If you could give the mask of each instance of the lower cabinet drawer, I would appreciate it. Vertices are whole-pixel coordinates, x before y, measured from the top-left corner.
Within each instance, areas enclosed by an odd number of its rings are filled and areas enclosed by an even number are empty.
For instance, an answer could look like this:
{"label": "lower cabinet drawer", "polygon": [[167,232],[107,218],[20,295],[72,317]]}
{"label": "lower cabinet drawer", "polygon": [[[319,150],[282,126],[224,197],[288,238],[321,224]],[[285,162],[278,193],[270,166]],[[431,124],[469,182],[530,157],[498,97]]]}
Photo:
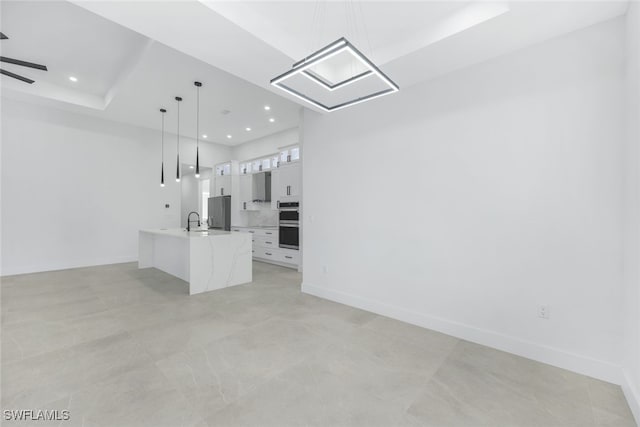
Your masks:
{"label": "lower cabinet drawer", "polygon": [[289,250],[283,249],[274,249],[258,247],[254,247],[254,257],[277,262],[292,264],[299,264],[299,255],[298,251]]}
{"label": "lower cabinet drawer", "polygon": [[255,234],[258,236],[263,236],[263,237],[272,239],[275,238],[277,239],[278,235],[279,234],[277,229],[254,229]]}
{"label": "lower cabinet drawer", "polygon": [[254,235],[253,240],[254,246],[262,247],[267,248],[277,248],[279,247],[278,240],[278,236],[267,236],[269,237],[262,236],[258,236]]}
{"label": "lower cabinet drawer", "polygon": [[295,250],[282,249],[278,252],[280,252],[280,261],[283,262],[288,263],[299,264],[299,251]]}

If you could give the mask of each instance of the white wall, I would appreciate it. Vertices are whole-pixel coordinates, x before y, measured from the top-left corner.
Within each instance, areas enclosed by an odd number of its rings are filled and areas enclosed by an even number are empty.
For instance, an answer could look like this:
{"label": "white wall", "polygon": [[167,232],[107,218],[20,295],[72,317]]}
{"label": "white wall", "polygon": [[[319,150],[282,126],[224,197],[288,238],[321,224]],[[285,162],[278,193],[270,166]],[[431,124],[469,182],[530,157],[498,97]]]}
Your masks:
{"label": "white wall", "polygon": [[[419,85],[401,89],[399,93],[330,114],[305,113],[303,137],[304,224],[303,233],[304,291],[614,382],[620,382],[622,287],[621,257],[624,21],[620,19],[595,26]],[[550,306],[550,320],[539,319],[536,310],[541,303]]]}
{"label": "white wall", "polygon": [[279,148],[290,145],[297,144],[299,140],[298,128],[293,128],[261,138],[244,143],[233,148],[233,158],[242,161],[260,157],[275,153],[277,153]]}
{"label": "white wall", "polygon": [[[188,165],[182,169],[186,172],[181,179],[181,212],[180,227],[185,228],[186,226],[189,213],[194,211],[200,213],[202,226],[206,225],[207,218],[203,216],[202,207],[202,195],[203,187],[201,183],[207,180],[211,183],[212,175],[212,171],[208,169],[200,168],[200,177],[196,179],[193,170],[187,172]],[[211,193],[210,185],[205,189]],[[195,227],[197,223],[193,223],[192,226]],[[193,215],[192,220],[197,219]]]}
{"label": "white wall", "polygon": [[[14,274],[137,260],[138,228],[178,227],[180,216],[180,185],[175,182],[175,137],[165,136],[165,188],[160,188],[160,132],[129,126],[54,109],[2,98],[2,275]],[[208,166],[230,159],[230,148],[204,142],[201,146],[201,164]],[[181,145],[181,160],[187,163],[195,161],[195,141],[185,140]]]}
{"label": "white wall", "polygon": [[631,2],[626,18],[626,51],[627,63],[626,71],[627,85],[626,89],[627,99],[627,135],[624,155],[626,172],[624,192],[625,200],[624,244],[625,252],[624,265],[625,337],[624,359],[625,379],[623,389],[636,418],[640,424],[640,4]]}
{"label": "white wall", "polygon": [[[182,176],[181,183],[181,212],[180,227],[186,227],[188,216],[191,211],[200,212],[199,201],[199,180],[192,175]],[[195,223],[192,225],[195,227]],[[195,219],[195,217],[191,219]]]}

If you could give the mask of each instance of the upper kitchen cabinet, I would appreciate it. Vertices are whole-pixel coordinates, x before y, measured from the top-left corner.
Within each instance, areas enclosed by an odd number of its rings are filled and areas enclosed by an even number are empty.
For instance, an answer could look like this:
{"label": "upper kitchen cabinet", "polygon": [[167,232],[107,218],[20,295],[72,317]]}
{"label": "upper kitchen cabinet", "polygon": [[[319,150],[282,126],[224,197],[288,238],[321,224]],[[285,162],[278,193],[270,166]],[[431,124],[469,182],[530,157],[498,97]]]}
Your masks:
{"label": "upper kitchen cabinet", "polygon": [[272,191],[271,204],[271,210],[278,210],[279,208],[280,189],[279,185],[280,179],[280,169],[274,169],[271,173],[271,187]]}
{"label": "upper kitchen cabinet", "polygon": [[222,164],[216,165],[215,170],[215,178],[214,191],[211,197],[218,196],[231,195],[231,162]]}
{"label": "upper kitchen cabinet", "polygon": [[214,193],[212,197],[216,196],[220,196],[231,195],[231,175],[225,175],[223,176],[215,176],[215,188]]}
{"label": "upper kitchen cabinet", "polygon": [[226,162],[228,163],[224,163],[216,165],[215,169],[216,173],[216,176],[229,176],[231,175],[232,163],[230,162]]}
{"label": "upper kitchen cabinet", "polygon": [[239,176],[239,187],[240,209],[246,211],[253,210],[257,210],[257,206],[253,203],[253,176],[250,174],[244,174]]}
{"label": "upper kitchen cabinet", "polygon": [[278,177],[277,182],[278,193],[280,201],[285,201],[289,199],[295,199],[299,198],[301,191],[300,164],[296,162],[297,163],[286,164],[282,163],[278,169]]}
{"label": "upper kitchen cabinet", "polygon": [[239,171],[240,175],[249,174],[251,174],[253,170],[253,167],[252,162],[247,162],[245,163],[241,163],[240,165],[240,169]]}
{"label": "upper kitchen cabinet", "polygon": [[280,166],[293,162],[297,162],[300,158],[300,150],[299,146],[292,146],[280,150],[279,163]]}

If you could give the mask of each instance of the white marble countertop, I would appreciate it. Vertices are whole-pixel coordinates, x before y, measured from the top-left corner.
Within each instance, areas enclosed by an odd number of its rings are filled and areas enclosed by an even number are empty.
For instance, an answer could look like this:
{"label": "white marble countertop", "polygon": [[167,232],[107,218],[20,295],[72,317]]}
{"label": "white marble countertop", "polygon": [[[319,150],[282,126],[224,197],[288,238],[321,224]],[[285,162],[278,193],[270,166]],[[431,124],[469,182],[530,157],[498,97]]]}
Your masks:
{"label": "white marble countertop", "polygon": [[212,237],[231,234],[231,232],[222,230],[208,229],[204,229],[192,230],[188,232],[184,229],[142,229],[139,231],[147,233],[169,236],[192,239],[190,238]]}

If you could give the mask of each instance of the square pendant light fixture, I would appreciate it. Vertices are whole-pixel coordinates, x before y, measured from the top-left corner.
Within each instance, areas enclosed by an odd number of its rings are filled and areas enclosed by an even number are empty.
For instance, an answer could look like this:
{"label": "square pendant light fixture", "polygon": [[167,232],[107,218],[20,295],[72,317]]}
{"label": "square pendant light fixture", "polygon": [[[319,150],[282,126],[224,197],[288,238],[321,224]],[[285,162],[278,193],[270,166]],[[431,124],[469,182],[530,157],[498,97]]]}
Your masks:
{"label": "square pendant light fixture", "polygon": [[[350,43],[346,38],[342,37],[293,65],[292,69],[272,79],[271,84],[300,99],[328,112],[337,110],[399,91],[399,87],[363,54]],[[308,82],[313,82],[313,87],[309,87]]]}

